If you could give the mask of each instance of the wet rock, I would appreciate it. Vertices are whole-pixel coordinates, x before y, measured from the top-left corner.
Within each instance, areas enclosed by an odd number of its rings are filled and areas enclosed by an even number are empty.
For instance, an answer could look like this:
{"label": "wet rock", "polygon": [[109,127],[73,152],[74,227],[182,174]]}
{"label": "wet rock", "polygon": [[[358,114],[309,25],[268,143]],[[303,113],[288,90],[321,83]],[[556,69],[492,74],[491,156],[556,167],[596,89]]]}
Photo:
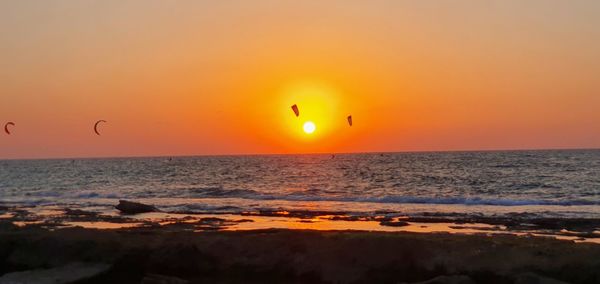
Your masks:
{"label": "wet rock", "polygon": [[71,283],[77,281],[85,280],[104,272],[108,270],[110,266],[107,264],[96,264],[76,263],[72,263],[64,266],[47,269],[39,269],[23,271],[8,273],[0,277],[0,283],[12,283],[16,284],[23,283],[53,284],[60,283]]}
{"label": "wet rock", "polygon": [[95,212],[86,211],[78,209],[74,209],[66,208],[65,210],[64,208],[65,214],[65,215],[72,216],[77,216],[75,217],[83,216],[88,217],[97,215],[97,213]]}
{"label": "wet rock", "polygon": [[159,210],[155,207],[150,205],[134,202],[123,200],[119,200],[119,204],[114,207],[122,212],[122,213],[127,214],[135,214],[151,212],[156,212]]}
{"label": "wet rock", "polygon": [[382,221],[381,220],[380,225],[383,226],[399,227],[408,226],[409,224],[410,223],[403,221]]}
{"label": "wet rock", "polygon": [[339,220],[344,221],[359,221],[364,219],[358,216],[340,215],[336,215],[329,219],[335,221]]}
{"label": "wet rock", "polygon": [[204,224],[222,223],[228,220],[220,218],[212,217],[205,217],[200,219],[199,223]]}

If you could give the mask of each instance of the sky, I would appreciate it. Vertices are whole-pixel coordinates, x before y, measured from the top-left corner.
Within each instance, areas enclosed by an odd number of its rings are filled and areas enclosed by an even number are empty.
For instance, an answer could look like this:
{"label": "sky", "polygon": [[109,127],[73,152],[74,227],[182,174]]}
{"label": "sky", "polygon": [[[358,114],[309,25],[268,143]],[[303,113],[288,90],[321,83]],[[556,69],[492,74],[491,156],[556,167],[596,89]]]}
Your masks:
{"label": "sky", "polygon": [[[600,148],[600,1],[511,1],[453,1],[337,0],[319,1],[259,0],[198,1],[106,0],[100,1],[8,0],[0,2],[0,123],[15,122],[11,135],[0,133],[0,158],[36,158],[300,153],[578,148]],[[301,131],[304,122],[313,121],[317,130],[310,135]],[[108,121],[99,126],[101,137],[92,132],[94,123],[100,119]],[[298,104],[301,116],[296,117],[289,106]],[[353,126],[347,125],[346,116],[353,115]]]}

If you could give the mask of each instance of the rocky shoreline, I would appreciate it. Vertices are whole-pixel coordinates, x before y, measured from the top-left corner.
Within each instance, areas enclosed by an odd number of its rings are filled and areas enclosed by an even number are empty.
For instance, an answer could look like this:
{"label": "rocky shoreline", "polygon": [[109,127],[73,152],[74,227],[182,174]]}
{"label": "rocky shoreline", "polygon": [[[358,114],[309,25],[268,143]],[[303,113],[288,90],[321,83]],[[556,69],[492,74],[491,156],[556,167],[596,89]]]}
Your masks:
{"label": "rocky shoreline", "polygon": [[36,226],[18,227],[3,221],[0,228],[0,283],[258,283],[410,283],[428,281],[424,283],[562,283],[598,283],[600,279],[600,245],[570,242],[538,237],[463,235],[436,233],[427,234],[342,231],[276,230],[191,232],[132,228],[109,230],[70,228],[50,230]]}
{"label": "rocky shoreline", "polygon": [[161,212],[152,206],[133,202],[122,202],[109,211],[92,211],[79,208],[21,207],[0,207],[0,283],[520,283],[600,283],[600,245],[589,241],[598,239],[599,220],[592,219],[531,218],[525,215],[501,218],[455,215],[398,216],[389,212],[380,212],[373,216],[354,216],[343,212],[265,211],[237,214],[197,214],[182,212]]}
{"label": "rocky shoreline", "polygon": [[600,218],[578,218],[544,217],[524,213],[495,216],[456,213],[452,214],[426,213],[419,215],[406,215],[399,212],[375,212],[371,214],[357,215],[351,212],[317,211],[259,211],[236,213],[219,212],[207,213],[185,212],[164,212],[151,205],[122,200],[115,206],[108,208],[98,208],[94,209],[73,207],[0,206],[0,221],[8,222],[20,226],[36,226],[48,229],[57,229],[80,226],[86,228],[113,229],[129,227],[136,227],[140,230],[152,230],[159,229],[173,231],[185,230],[192,231],[237,230],[248,230],[276,228],[287,229],[344,230],[383,231],[440,232],[494,234],[511,234],[552,237],[580,242],[591,242],[600,243]]}
{"label": "rocky shoreline", "polygon": [[[181,227],[177,230],[160,227],[136,227],[105,230],[76,227],[58,228],[46,228],[42,226],[17,226],[3,220],[0,224],[0,283],[266,283],[521,283],[600,283],[600,244],[580,243],[528,236],[500,235],[493,236],[434,233],[335,231],[283,230],[278,229],[243,231],[208,230],[198,233]],[[205,226],[222,221],[205,219]]]}

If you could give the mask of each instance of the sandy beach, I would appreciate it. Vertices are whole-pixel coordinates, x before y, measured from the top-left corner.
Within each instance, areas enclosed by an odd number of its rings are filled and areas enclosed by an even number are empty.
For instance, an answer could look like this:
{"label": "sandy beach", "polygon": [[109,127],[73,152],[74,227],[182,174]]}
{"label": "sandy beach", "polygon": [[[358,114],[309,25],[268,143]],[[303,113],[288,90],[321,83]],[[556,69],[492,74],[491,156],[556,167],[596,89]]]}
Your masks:
{"label": "sandy beach", "polygon": [[[445,223],[432,217],[428,220],[354,220],[350,217],[294,212],[263,212],[241,215],[199,215],[159,212],[129,215],[119,214],[116,209],[102,213],[71,209],[17,209],[4,207],[0,227],[0,283],[329,283],[563,283],[598,283],[600,279],[600,245],[581,237],[581,233],[562,234],[563,239],[576,234],[569,240],[558,240],[561,230],[556,231],[552,237],[506,229],[507,224],[491,224],[468,222]],[[572,224],[572,230],[598,226],[597,220],[562,220],[561,226]],[[538,220],[539,231],[549,231],[560,223]],[[598,232],[589,232],[587,237],[594,236]]]}

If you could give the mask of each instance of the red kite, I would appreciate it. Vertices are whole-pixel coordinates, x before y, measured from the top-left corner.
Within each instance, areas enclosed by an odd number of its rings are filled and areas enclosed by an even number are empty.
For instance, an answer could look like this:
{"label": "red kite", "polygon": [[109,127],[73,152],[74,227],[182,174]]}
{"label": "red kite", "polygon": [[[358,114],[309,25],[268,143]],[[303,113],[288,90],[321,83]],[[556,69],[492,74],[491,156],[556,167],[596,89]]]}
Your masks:
{"label": "red kite", "polygon": [[292,105],[291,107],[294,112],[297,118],[299,115],[299,110],[296,104]]}

